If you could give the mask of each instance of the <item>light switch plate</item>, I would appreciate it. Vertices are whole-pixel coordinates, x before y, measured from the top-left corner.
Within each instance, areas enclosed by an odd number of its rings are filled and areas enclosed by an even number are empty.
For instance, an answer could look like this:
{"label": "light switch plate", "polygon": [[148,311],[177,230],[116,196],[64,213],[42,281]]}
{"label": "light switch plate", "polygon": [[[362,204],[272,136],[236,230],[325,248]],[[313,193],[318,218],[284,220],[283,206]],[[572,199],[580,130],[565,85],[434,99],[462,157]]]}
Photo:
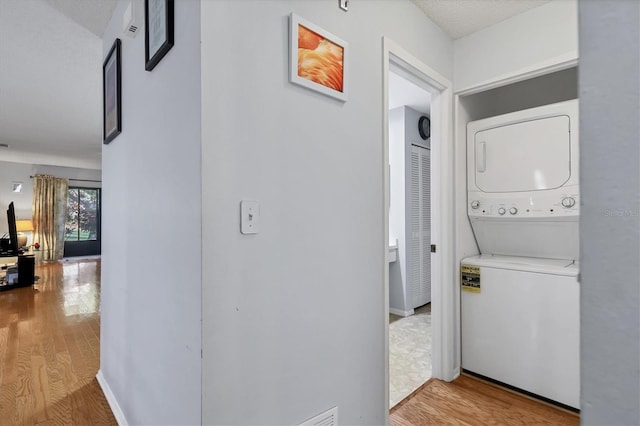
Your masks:
{"label": "light switch plate", "polygon": [[257,201],[247,200],[242,200],[241,203],[240,214],[241,212],[241,233],[246,235],[247,234],[257,234],[259,231],[259,219],[260,215],[259,204]]}

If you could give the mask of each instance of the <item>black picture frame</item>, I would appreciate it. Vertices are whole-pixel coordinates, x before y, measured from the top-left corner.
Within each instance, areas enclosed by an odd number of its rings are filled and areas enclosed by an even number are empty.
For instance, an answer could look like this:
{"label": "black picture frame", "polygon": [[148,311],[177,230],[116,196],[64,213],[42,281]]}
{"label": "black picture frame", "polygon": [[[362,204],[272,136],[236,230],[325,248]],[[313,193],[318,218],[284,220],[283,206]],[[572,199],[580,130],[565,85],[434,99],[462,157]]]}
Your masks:
{"label": "black picture frame", "polygon": [[173,46],[174,42],[174,0],[144,0],[145,12],[145,71],[152,71]]}
{"label": "black picture frame", "polygon": [[108,54],[103,64],[103,143],[108,144],[120,134],[122,130],[121,91],[121,39],[116,39]]}

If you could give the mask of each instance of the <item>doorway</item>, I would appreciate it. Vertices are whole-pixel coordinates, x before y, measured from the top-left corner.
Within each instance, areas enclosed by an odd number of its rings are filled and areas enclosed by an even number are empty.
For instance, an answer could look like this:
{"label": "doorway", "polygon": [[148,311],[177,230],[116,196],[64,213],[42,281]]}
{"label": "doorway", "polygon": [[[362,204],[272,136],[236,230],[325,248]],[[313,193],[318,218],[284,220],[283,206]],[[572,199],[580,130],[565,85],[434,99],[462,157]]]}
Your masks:
{"label": "doorway", "polygon": [[101,254],[101,188],[69,187],[67,202],[65,225],[64,256],[71,257],[97,255]]}
{"label": "doorway", "polygon": [[389,74],[389,144],[390,188],[389,229],[390,246],[395,247],[395,253],[389,264],[389,405],[393,407],[427,381],[431,376],[431,257],[430,253],[431,215],[430,107],[431,99],[430,93],[418,85],[396,73],[392,67]]}
{"label": "doorway", "polygon": [[[388,248],[396,243],[390,239],[390,223],[391,190],[390,139],[389,125],[390,79],[397,75],[417,86],[430,96],[431,145],[429,149],[429,176],[431,192],[428,205],[430,220],[430,249],[427,253],[421,252],[418,259],[429,263],[431,286],[430,290],[431,326],[431,377],[451,381],[459,374],[459,356],[456,341],[459,314],[454,301],[453,228],[452,215],[454,217],[452,120],[451,83],[387,37],[383,39],[383,114],[384,150],[383,159],[385,196],[384,201],[384,219],[385,262],[384,266],[385,298],[385,363],[386,403],[390,405],[389,332],[390,297],[397,297],[391,294],[389,261],[392,256]],[[402,313],[409,317],[415,312],[411,308]]]}

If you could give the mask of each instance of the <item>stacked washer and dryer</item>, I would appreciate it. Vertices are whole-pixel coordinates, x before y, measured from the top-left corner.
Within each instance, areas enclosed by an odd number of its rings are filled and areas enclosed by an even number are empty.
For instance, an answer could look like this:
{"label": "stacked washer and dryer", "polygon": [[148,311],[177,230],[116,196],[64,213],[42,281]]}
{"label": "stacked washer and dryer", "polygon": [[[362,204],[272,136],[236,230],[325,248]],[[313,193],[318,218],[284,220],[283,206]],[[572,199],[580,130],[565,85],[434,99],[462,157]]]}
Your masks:
{"label": "stacked washer and dryer", "polygon": [[573,408],[579,408],[579,245],[578,100],[573,100],[470,122],[467,127],[468,214],[481,254],[463,259],[461,266],[462,366],[465,370]]}

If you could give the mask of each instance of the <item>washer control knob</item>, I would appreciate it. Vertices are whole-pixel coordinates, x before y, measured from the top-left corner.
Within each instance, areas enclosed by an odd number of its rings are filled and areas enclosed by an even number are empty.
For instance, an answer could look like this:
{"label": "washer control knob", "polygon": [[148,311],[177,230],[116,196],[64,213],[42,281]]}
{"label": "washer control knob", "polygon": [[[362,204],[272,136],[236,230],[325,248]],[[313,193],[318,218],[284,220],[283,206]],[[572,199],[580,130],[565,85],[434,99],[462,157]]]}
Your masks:
{"label": "washer control knob", "polygon": [[498,212],[500,215],[504,215],[506,213],[506,209],[502,207],[501,206],[498,210]]}
{"label": "washer control knob", "polygon": [[474,209],[478,209],[480,206],[480,202],[476,200],[475,200],[471,202],[471,208]]}
{"label": "washer control knob", "polygon": [[511,207],[509,210],[510,214],[513,215],[517,214],[518,210],[516,207]]}
{"label": "washer control knob", "polygon": [[575,199],[572,197],[566,197],[562,199],[562,203],[563,207],[568,208],[570,208],[574,206],[575,204]]}

